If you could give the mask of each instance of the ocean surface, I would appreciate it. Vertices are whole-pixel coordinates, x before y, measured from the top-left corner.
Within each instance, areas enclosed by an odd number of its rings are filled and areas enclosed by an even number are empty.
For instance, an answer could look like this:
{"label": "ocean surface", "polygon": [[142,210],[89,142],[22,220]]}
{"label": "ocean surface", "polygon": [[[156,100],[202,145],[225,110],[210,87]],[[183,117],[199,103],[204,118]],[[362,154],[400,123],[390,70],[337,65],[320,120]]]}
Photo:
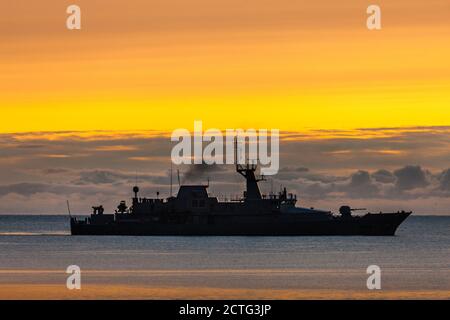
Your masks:
{"label": "ocean surface", "polygon": [[[82,273],[82,286],[96,288],[99,298],[153,297],[158,298],[204,298],[309,298],[308,293],[316,293],[324,298],[343,297],[352,297],[350,293],[373,294],[366,287],[368,265],[378,265],[381,269],[382,292],[391,297],[418,298],[422,297],[450,299],[450,217],[434,216],[411,216],[401,225],[395,237],[145,237],[115,236],[70,236],[68,216],[24,216],[0,215],[0,297],[6,298],[13,297],[26,297],[27,288],[65,288],[67,275],[65,271],[70,264],[80,266]],[[114,292],[105,288],[124,288]],[[43,290],[42,297],[46,299],[48,290]],[[57,293],[51,297],[59,297]]]}

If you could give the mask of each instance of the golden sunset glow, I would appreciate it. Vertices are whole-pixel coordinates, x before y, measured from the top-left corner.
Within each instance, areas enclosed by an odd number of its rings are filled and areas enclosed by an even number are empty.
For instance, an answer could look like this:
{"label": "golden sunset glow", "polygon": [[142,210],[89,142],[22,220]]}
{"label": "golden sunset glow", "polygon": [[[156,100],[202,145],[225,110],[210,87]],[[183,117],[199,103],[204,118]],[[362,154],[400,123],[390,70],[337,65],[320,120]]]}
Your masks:
{"label": "golden sunset glow", "polygon": [[[344,6],[326,0],[313,3],[293,1],[254,1],[244,4],[238,1],[178,1],[135,1],[124,8],[122,1],[77,1],[82,10],[82,31],[70,31],[65,28],[65,3],[55,5],[51,0],[31,5],[21,0],[7,5],[10,9],[2,12],[6,26],[2,28],[0,89],[3,120],[0,132],[80,130],[172,130],[179,127],[192,128],[194,119],[203,120],[205,127],[232,128],[241,127],[278,128],[282,130],[333,129],[447,125],[450,121],[450,14],[447,1],[438,1],[429,7],[425,1],[381,1],[383,30],[370,32],[366,27],[366,1],[352,1]],[[32,7],[25,14],[22,10],[23,6]]]}

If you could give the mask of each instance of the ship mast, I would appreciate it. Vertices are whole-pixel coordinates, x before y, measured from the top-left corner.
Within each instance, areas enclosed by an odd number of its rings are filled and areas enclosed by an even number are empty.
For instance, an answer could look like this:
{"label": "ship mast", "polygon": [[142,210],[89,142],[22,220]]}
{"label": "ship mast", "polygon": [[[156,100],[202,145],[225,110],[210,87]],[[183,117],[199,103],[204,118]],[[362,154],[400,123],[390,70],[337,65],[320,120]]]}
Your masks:
{"label": "ship mast", "polygon": [[246,191],[244,195],[245,200],[257,200],[262,199],[262,197],[257,183],[260,181],[265,181],[264,176],[257,178],[255,174],[257,167],[257,163],[249,163],[248,158],[245,162],[245,164],[238,164],[238,158],[237,154],[238,150],[237,145],[237,138],[235,138],[235,157],[236,171],[246,179]]}

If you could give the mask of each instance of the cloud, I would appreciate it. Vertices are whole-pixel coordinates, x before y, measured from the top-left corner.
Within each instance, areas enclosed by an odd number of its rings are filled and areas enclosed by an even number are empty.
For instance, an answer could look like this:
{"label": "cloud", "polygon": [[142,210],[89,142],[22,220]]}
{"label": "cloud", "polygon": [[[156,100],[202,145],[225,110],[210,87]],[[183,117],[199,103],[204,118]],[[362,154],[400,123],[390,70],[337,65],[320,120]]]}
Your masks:
{"label": "cloud", "polygon": [[350,182],[347,186],[348,190],[347,192],[350,197],[372,197],[378,195],[379,190],[377,186],[373,183],[369,172],[365,171],[359,171],[351,175]]}
{"label": "cloud", "polygon": [[446,170],[445,170],[440,174],[439,179],[440,185],[440,189],[444,190],[445,191],[450,191],[450,168]]}
{"label": "cloud", "polygon": [[371,174],[371,177],[376,181],[382,183],[394,183],[396,179],[395,175],[390,172],[390,171],[382,169],[381,169]]}
{"label": "cloud", "polygon": [[120,184],[134,184],[138,183],[155,184],[167,184],[169,180],[168,172],[164,173],[155,174],[137,173],[138,172],[132,173],[118,170],[114,171],[110,170],[98,170],[92,170],[82,171],[78,172],[78,178],[71,182],[74,184],[79,185],[97,185]]}
{"label": "cloud", "polygon": [[334,191],[336,186],[333,184],[328,184],[317,182],[314,182],[310,183],[305,183],[301,189],[300,187],[300,192],[301,196],[304,196],[310,199],[321,199],[325,197],[327,197]]}
{"label": "cloud", "polygon": [[78,188],[71,186],[57,184],[39,183],[16,183],[18,184],[2,185],[0,187],[0,196],[9,194],[13,193],[25,196],[33,195],[39,193],[68,194],[66,193],[77,192],[81,191]]}
{"label": "cloud", "polygon": [[393,172],[397,179],[396,182],[396,187],[400,190],[408,190],[425,187],[429,185],[426,172],[419,166],[413,166],[409,165]]}
{"label": "cloud", "polygon": [[339,176],[322,173],[313,172],[309,168],[303,167],[285,167],[281,168],[279,172],[275,177],[278,180],[293,181],[297,181],[300,179],[322,183],[332,183],[347,180],[347,177],[343,177]]}
{"label": "cloud", "polygon": [[123,180],[123,175],[109,171],[105,171],[95,170],[93,171],[89,171],[81,172],[80,174],[80,178],[74,183],[78,184],[109,184],[117,182],[119,180]]}
{"label": "cloud", "polygon": [[[450,169],[443,169],[448,167],[450,141],[448,128],[427,128],[364,130],[364,139],[356,132],[330,131],[311,134],[290,134],[288,140],[282,141],[280,159],[282,166],[278,174],[259,184],[263,192],[278,191],[280,185],[299,195],[300,205],[317,206],[321,203],[332,206],[347,203],[364,206],[372,204],[381,210],[381,204],[391,203],[396,206],[408,200],[421,199],[424,208],[428,206],[437,212],[447,212],[448,208],[445,204],[450,192]],[[169,195],[171,140],[163,135],[117,133],[93,135],[67,132],[63,133],[0,134],[0,200],[4,205],[0,206],[0,213],[22,212],[26,213],[33,212],[48,213],[43,198],[64,210],[65,199],[77,199],[72,205],[75,211],[88,213],[92,204],[101,203],[112,210],[119,200],[129,199],[131,187],[137,182],[143,196],[154,196],[158,190],[163,195]],[[206,178],[210,177],[210,193],[216,195],[241,195],[245,187],[245,180],[236,173],[233,165],[216,166],[192,165],[173,168],[173,191],[177,190],[176,170],[180,169],[181,183],[206,183]],[[367,150],[388,150],[403,150],[397,154],[380,154],[375,157]],[[66,154],[71,156],[64,158],[41,158],[41,154]],[[411,160],[411,153],[420,166],[404,166]],[[141,157],[144,161],[132,161],[131,157]],[[40,147],[27,147],[31,141]],[[345,153],[333,152],[339,150],[349,150]]]}
{"label": "cloud", "polygon": [[63,168],[46,168],[41,171],[45,174],[63,174],[69,172],[70,170]]}

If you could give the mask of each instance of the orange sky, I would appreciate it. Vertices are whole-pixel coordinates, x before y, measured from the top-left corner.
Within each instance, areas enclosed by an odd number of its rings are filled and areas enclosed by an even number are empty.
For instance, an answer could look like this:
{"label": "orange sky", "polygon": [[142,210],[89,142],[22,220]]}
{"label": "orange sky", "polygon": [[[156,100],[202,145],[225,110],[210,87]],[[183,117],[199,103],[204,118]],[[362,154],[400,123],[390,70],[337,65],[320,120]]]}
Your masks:
{"label": "orange sky", "polygon": [[[347,1],[343,4],[333,1],[254,0],[244,1],[233,0],[97,1],[60,1],[44,0],[37,2],[17,0],[3,4],[0,13],[0,102],[3,120],[0,132],[63,130],[120,130],[141,129],[170,130],[181,127],[192,128],[194,119],[204,120],[204,127],[232,128],[237,127],[275,128],[297,131],[312,129],[446,125],[450,123],[450,4],[447,0],[424,1],[420,0],[376,1],[382,8],[382,31],[366,30],[366,8],[372,2],[357,0]],[[74,2],[82,8],[82,31],[70,31],[65,28],[66,7]]]}

